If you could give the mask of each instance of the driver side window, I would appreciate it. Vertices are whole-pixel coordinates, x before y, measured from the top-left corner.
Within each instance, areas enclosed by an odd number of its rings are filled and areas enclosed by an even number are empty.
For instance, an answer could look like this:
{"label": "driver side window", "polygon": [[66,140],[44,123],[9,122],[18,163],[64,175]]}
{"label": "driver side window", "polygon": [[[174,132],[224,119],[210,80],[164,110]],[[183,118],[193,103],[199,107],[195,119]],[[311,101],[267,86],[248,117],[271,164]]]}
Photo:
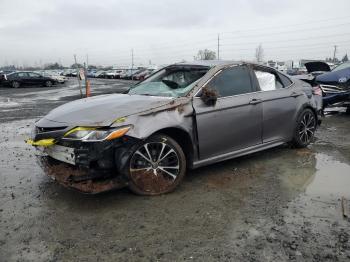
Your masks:
{"label": "driver side window", "polygon": [[225,97],[249,93],[253,92],[250,75],[249,69],[245,66],[236,66],[225,69],[216,76],[209,82],[208,87],[215,90],[219,97]]}

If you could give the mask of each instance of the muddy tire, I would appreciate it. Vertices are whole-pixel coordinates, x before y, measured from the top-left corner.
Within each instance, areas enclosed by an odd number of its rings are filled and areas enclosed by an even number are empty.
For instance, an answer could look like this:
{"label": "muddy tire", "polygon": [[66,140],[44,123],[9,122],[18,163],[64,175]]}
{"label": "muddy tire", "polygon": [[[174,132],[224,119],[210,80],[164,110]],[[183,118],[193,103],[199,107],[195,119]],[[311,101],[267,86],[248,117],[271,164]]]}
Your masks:
{"label": "muddy tire", "polygon": [[13,88],[19,88],[20,87],[20,83],[17,81],[13,81],[11,85],[12,85]]}
{"label": "muddy tire", "polygon": [[127,172],[129,179],[129,186],[130,190],[137,194],[150,196],[168,193],[174,190],[182,180],[186,172],[186,158],[182,149],[178,143],[173,139],[165,135],[160,134],[152,136],[136,148],[132,154],[129,163],[129,167]]}
{"label": "muddy tire", "polygon": [[46,81],[45,84],[46,87],[52,87],[53,84],[52,81]]}
{"label": "muddy tire", "polygon": [[314,113],[311,109],[304,109],[299,115],[297,121],[293,139],[292,141],[292,145],[297,148],[303,148],[309,145],[314,139],[314,134],[316,130],[317,125],[317,121],[316,117]]}

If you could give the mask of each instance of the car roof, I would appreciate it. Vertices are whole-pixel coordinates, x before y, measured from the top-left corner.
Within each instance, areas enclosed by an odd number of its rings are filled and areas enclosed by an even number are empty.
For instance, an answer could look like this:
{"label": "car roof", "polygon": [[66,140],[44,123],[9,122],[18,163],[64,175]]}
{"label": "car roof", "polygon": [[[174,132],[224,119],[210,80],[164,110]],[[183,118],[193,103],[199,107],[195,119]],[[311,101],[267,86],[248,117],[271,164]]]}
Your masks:
{"label": "car roof", "polygon": [[234,65],[247,64],[264,67],[271,68],[270,66],[252,62],[242,60],[238,61],[230,60],[194,60],[196,61],[188,62],[183,62],[172,64],[170,64],[167,66],[164,67],[173,66],[182,66],[180,65],[189,66],[205,66],[212,67],[219,66],[221,67]]}
{"label": "car roof", "polygon": [[205,66],[212,67],[220,65],[233,65],[242,63],[242,61],[238,61],[220,60],[194,60],[196,61],[188,62],[183,62],[172,64],[173,65],[186,65],[191,66],[189,65],[198,66]]}

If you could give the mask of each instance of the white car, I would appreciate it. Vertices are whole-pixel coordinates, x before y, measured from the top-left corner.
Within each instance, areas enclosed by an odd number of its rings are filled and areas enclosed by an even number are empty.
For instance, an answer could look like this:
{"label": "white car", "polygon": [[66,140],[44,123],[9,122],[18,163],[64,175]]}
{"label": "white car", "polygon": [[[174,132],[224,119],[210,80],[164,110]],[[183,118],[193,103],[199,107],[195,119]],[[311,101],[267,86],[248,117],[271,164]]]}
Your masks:
{"label": "white car", "polygon": [[64,84],[67,80],[68,79],[64,76],[50,72],[45,71],[41,71],[40,74],[46,77],[49,77],[55,80],[59,83]]}

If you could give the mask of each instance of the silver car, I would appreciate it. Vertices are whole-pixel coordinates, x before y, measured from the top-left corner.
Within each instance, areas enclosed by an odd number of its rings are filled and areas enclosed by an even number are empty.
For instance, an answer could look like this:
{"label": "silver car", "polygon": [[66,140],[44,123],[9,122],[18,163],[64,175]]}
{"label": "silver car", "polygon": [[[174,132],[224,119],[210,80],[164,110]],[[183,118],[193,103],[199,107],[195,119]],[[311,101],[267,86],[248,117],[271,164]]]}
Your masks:
{"label": "silver car", "polygon": [[181,63],[168,66],[154,73],[150,77],[131,88],[127,94],[102,95],[70,102],[55,109],[35,123],[35,131],[32,139],[27,142],[43,150],[44,156],[39,159],[47,174],[63,185],[87,193],[95,193],[127,186],[135,193],[145,195],[155,195],[169,192],[175,189],[184,177],[187,169],[191,169],[263,150],[289,142],[296,147],[305,147],[313,140],[315,131],[320,121],[320,114],[322,107],[322,97],[309,84],[293,79],[269,67],[243,62],[197,61],[193,63]]}

